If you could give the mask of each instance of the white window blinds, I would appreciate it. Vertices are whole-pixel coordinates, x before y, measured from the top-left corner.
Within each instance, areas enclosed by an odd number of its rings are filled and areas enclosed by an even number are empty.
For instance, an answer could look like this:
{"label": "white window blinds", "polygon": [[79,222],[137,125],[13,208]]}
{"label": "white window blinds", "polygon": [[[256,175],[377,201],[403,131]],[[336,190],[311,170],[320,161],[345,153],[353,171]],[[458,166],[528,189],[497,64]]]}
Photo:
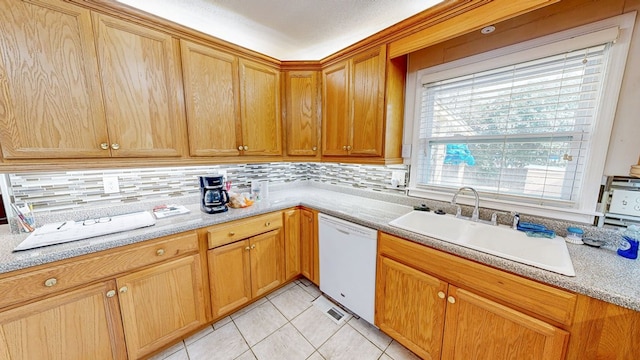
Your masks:
{"label": "white window blinds", "polygon": [[423,84],[421,93],[417,171],[417,187],[432,189],[471,186],[493,198],[530,202],[535,204],[572,207],[580,193],[591,138],[604,79],[609,43],[570,52],[440,81]]}

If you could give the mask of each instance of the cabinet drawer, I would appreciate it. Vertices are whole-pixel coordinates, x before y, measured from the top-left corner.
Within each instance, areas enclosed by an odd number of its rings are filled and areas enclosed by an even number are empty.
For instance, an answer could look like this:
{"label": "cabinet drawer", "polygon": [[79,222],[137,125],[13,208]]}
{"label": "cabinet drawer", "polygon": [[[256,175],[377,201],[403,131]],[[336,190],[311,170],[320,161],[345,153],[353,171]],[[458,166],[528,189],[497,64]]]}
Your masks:
{"label": "cabinet drawer", "polygon": [[396,260],[446,281],[456,286],[474,290],[490,298],[526,312],[536,314],[560,324],[569,325],[572,321],[577,297],[575,294],[484,265],[390,235],[380,232],[378,252]]}
{"label": "cabinet drawer", "polygon": [[226,224],[213,227],[208,230],[208,245],[209,249],[230,243],[282,227],[283,225],[282,212],[272,213],[239,220]]}
{"label": "cabinet drawer", "polygon": [[186,253],[198,251],[198,240],[196,232],[191,232],[180,235],[167,237],[144,243],[131,245],[81,257],[74,261],[67,261],[63,264],[49,266],[14,276],[10,276],[0,280],[0,308],[57,292],[104,278],[109,277],[148,265],[176,257]]}

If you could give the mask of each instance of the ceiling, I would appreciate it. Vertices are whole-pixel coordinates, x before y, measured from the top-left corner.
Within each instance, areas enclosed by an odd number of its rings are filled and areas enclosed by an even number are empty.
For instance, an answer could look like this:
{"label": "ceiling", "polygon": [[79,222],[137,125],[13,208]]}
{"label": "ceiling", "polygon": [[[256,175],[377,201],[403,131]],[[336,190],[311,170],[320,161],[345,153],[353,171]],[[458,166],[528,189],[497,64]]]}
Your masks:
{"label": "ceiling", "polygon": [[426,9],[440,2],[442,0],[152,0],[117,0],[117,1],[202,32],[280,60],[320,60],[363,39]]}

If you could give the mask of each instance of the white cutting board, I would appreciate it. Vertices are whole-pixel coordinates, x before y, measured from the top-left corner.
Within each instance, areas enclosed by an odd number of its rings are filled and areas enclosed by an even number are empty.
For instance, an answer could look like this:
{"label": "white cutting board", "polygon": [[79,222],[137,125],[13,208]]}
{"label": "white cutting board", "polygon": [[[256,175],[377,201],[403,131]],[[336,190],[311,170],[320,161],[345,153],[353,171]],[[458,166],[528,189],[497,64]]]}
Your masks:
{"label": "white cutting board", "polygon": [[64,243],[84,239],[126,231],[154,225],[156,221],[153,215],[148,211],[133,213],[101,218],[100,221],[91,219],[79,222],[71,221],[60,223],[54,223],[46,224],[38,228],[16,247],[13,251],[20,251],[45,246]]}

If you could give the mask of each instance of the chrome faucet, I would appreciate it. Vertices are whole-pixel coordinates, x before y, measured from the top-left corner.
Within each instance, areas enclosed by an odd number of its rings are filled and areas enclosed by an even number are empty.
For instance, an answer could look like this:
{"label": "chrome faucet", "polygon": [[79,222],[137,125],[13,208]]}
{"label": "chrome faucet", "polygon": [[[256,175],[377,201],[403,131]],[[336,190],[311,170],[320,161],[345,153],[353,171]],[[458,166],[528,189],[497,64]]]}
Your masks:
{"label": "chrome faucet", "polygon": [[[452,205],[457,205],[456,202],[457,196],[463,191],[468,190],[472,192],[473,192],[475,199],[475,204],[474,209],[472,215],[470,219],[472,221],[478,221],[479,219],[479,196],[476,190],[471,187],[465,187],[467,186],[459,188],[459,189],[455,194],[452,199],[451,202]],[[458,205],[456,213],[456,217],[461,218],[461,210],[459,206]]]}

